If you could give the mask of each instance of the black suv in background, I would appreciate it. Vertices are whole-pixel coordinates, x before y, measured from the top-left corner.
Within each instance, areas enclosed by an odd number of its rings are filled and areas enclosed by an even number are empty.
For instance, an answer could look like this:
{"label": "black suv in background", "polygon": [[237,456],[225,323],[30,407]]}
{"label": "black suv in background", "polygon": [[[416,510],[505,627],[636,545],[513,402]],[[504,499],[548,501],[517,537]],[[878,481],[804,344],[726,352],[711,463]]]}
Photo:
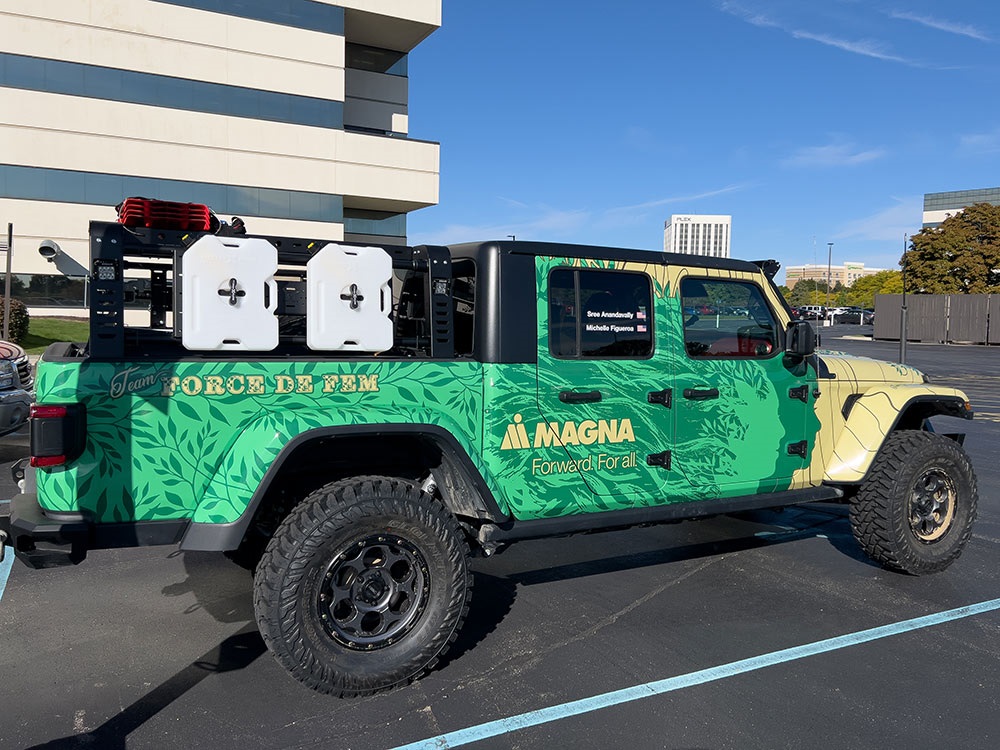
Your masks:
{"label": "black suv in background", "polygon": [[870,325],[874,323],[874,312],[869,310],[858,307],[848,307],[833,315],[832,320],[835,323],[853,324]]}
{"label": "black suv in background", "polygon": [[30,406],[33,401],[32,391],[34,383],[30,361],[24,350],[16,344],[0,340],[0,435],[5,435],[22,427],[28,419]]}

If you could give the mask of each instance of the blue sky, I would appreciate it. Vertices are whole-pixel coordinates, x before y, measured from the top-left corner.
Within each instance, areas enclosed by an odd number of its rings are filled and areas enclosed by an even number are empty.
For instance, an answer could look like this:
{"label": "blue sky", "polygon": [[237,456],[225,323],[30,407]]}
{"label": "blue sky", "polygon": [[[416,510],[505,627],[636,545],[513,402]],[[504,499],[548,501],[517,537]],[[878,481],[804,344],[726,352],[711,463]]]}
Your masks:
{"label": "blue sky", "polygon": [[905,234],[920,230],[923,193],[1000,186],[1000,4],[993,0],[826,0],[620,0],[614,4],[559,0],[444,0],[443,25],[410,55],[410,137],[441,142],[440,205],[409,214],[408,233],[411,244],[505,238],[662,249],[662,225],[671,213],[731,213],[734,258],[776,258],[784,265],[827,261],[827,242],[833,242],[833,262],[860,261],[871,267],[897,267]]}

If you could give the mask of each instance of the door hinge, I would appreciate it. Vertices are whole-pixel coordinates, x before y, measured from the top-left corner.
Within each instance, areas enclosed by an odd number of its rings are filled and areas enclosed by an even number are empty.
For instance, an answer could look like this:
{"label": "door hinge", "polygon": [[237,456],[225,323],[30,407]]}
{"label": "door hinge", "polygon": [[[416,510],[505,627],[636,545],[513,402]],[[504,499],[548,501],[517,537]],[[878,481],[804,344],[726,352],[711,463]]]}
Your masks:
{"label": "door hinge", "polygon": [[658,466],[668,470],[671,468],[671,451],[667,450],[660,453],[652,454],[647,455],[646,460],[647,465],[652,466]]}
{"label": "door hinge", "polygon": [[663,390],[654,392],[649,392],[647,398],[649,404],[661,404],[668,408],[672,408],[672,389],[668,388]]}
{"label": "door hinge", "polygon": [[787,450],[789,455],[797,455],[803,458],[807,457],[808,441],[804,440],[788,445]]}
{"label": "door hinge", "polygon": [[808,403],[809,395],[809,385],[802,385],[798,387],[790,388],[788,394],[790,398],[796,399],[801,401],[804,403]]}

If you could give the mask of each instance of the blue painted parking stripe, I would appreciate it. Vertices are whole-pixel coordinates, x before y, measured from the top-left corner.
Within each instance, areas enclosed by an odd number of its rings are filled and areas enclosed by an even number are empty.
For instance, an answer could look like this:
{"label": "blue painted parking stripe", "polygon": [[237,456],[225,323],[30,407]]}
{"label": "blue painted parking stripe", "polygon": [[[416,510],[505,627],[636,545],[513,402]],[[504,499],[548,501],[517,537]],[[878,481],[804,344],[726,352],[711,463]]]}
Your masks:
{"label": "blue painted parking stripe", "polygon": [[934,626],[1000,609],[1000,598],[984,602],[773,652],[719,666],[533,711],[459,730],[398,747],[393,750],[440,750],[457,747],[526,728],[575,716],[629,702],[718,680],[771,666]]}
{"label": "blue painted parking stripe", "polygon": [[8,578],[10,574],[15,557],[13,547],[6,548],[3,562],[0,562],[0,601],[2,601]]}

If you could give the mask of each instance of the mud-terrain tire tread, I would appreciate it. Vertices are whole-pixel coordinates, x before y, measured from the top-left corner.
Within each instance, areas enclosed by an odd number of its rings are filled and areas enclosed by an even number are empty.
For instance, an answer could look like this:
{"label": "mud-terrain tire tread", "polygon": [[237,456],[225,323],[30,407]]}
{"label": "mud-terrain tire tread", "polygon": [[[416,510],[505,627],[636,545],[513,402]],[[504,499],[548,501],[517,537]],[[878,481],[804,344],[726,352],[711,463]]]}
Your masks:
{"label": "mud-terrain tire tread", "polygon": [[[469,546],[456,519],[444,505],[410,482],[392,477],[366,476],[336,481],[315,491],[293,509],[276,531],[257,567],[254,586],[254,607],[261,636],[279,663],[299,681],[319,692],[347,698],[384,692],[410,683],[431,669],[454,641],[468,613],[473,579],[468,567]],[[408,647],[418,650],[401,664],[394,651],[419,629],[419,625],[399,643],[369,652],[351,652],[324,633],[317,616],[310,613],[308,574],[322,567],[329,556],[325,549],[359,530],[372,529],[384,522],[424,528],[440,544],[436,549],[420,548],[429,565],[445,569],[445,581],[434,575],[429,581],[431,601],[420,620],[440,619],[442,627],[429,633],[421,646],[411,639]],[[345,656],[347,661],[364,662],[361,668],[341,668],[326,656]],[[448,597],[435,603],[435,592],[444,582]],[[407,533],[398,530],[391,532],[406,537]]]}
{"label": "mud-terrain tire tread", "polygon": [[[975,475],[968,457],[959,444],[949,438],[930,432],[905,430],[894,432],[888,436],[876,457],[866,480],[850,504],[850,518],[853,534],[864,552],[873,560],[888,569],[918,575],[942,571],[959,557],[970,538],[977,509],[977,488]],[[915,538],[909,526],[908,513],[908,493],[917,473],[935,454],[951,466],[957,487],[956,515],[951,528],[941,539],[932,544],[924,544]]]}

